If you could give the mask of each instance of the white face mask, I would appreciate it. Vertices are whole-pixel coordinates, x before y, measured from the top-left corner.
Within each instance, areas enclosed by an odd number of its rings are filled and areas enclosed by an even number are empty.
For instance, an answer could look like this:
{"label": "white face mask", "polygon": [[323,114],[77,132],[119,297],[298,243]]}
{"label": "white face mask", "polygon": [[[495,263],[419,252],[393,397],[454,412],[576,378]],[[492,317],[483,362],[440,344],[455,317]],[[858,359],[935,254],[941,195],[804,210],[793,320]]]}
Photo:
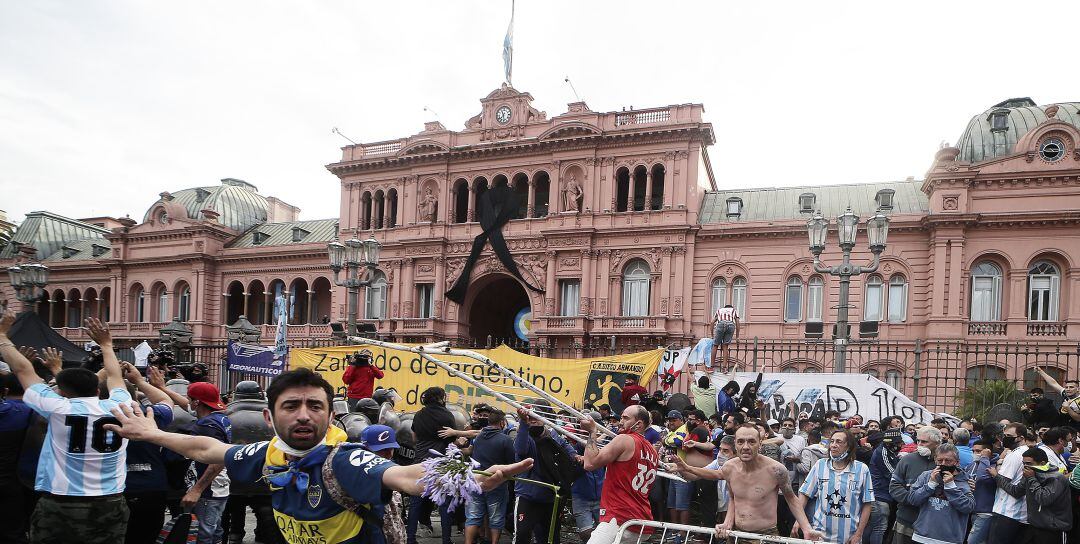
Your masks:
{"label": "white face mask", "polygon": [[325,441],[325,434],[322,440],[314,446],[306,450],[299,450],[290,446],[280,437],[274,428],[275,441],[274,439],[274,446],[286,454],[298,458],[303,457],[323,445]]}
{"label": "white face mask", "polygon": [[917,452],[920,456],[929,458],[931,455],[931,451],[928,447],[922,446],[918,446],[917,448]]}

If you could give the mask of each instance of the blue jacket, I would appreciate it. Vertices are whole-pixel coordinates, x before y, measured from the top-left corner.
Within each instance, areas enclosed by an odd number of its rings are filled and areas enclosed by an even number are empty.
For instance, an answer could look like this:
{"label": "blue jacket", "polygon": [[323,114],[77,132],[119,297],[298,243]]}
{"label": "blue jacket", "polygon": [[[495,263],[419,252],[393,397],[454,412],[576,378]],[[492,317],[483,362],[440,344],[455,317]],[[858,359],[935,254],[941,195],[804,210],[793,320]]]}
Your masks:
{"label": "blue jacket", "polygon": [[884,445],[879,445],[873,452],[870,460],[869,467],[875,500],[895,504],[889,490],[890,483],[893,471],[888,468],[883,457],[884,453]]}
{"label": "blue jacket", "polygon": [[991,513],[995,497],[997,486],[993,477],[989,475],[988,470],[992,463],[996,463],[996,456],[990,459],[979,456],[968,470],[969,477],[973,478],[976,483],[974,494],[975,504],[974,513]]}
{"label": "blue jacket", "polygon": [[931,469],[922,473],[912,486],[907,498],[909,504],[918,508],[918,516],[913,526],[915,535],[931,538],[941,542],[963,544],[966,540],[969,515],[974,509],[975,503],[966,474],[962,469],[955,472],[955,481],[944,485],[943,496],[937,496],[940,490],[940,482],[930,481]]}
{"label": "blue jacket", "polygon": [[974,462],[974,454],[970,446],[957,445],[956,447],[958,451],[958,459],[960,467],[966,469]]}
{"label": "blue jacket", "polygon": [[[523,478],[546,482],[558,485],[550,476],[544,476],[548,472],[547,467],[542,466],[541,459],[536,442],[528,432],[529,426],[523,424],[519,428],[514,441],[514,450],[518,461],[531,457],[534,461],[533,467],[522,475]],[[551,489],[544,486],[518,481],[515,484],[515,493],[519,496],[535,502],[553,503],[555,498],[554,493]],[[571,446],[553,431],[545,428],[549,440],[541,438],[545,447],[561,447],[572,460],[577,454]]]}

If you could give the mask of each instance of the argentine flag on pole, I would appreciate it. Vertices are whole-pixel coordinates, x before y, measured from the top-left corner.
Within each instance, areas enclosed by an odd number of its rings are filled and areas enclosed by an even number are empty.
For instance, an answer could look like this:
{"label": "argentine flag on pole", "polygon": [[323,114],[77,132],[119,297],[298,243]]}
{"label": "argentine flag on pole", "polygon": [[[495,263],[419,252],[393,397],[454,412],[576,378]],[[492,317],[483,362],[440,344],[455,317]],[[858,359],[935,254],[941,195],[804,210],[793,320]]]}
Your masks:
{"label": "argentine flag on pole", "polygon": [[275,362],[285,363],[288,351],[287,338],[288,306],[284,294],[277,297],[277,317],[278,323],[274,351],[274,358]]}
{"label": "argentine flag on pole", "polygon": [[512,0],[512,14],[510,23],[504,39],[503,48],[503,54],[505,77],[507,85],[512,85],[512,69],[513,39],[514,7],[514,1]]}

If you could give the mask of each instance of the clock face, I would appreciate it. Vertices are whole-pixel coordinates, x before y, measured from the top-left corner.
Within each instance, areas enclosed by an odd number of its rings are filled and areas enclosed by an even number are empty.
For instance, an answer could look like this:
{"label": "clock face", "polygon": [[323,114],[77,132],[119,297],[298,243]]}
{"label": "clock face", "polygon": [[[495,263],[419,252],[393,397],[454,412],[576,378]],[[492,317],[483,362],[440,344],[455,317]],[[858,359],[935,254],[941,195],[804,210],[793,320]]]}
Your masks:
{"label": "clock face", "polygon": [[1042,143],[1039,150],[1042,158],[1048,162],[1054,162],[1062,158],[1065,153],[1065,145],[1060,139],[1054,138],[1049,138]]}
{"label": "clock face", "polygon": [[502,106],[497,109],[495,116],[497,121],[501,124],[505,124],[508,123],[511,117],[511,109],[507,106]]}

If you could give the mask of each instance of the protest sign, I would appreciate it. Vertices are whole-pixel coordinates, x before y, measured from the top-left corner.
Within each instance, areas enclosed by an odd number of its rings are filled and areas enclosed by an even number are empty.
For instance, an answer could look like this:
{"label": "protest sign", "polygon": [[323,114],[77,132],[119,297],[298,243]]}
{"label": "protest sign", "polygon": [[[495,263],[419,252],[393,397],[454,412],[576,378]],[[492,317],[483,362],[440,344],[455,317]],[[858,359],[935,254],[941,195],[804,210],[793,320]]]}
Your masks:
{"label": "protest sign", "polygon": [[[579,359],[557,359],[537,357],[521,353],[505,346],[493,349],[476,351],[512,371],[530,383],[565,403],[580,408],[588,401],[596,405],[607,404],[615,411],[621,408],[621,394],[623,381],[627,375],[635,375],[642,385],[647,385],[655,373],[665,350],[659,349],[631,354]],[[384,372],[384,378],[377,380],[375,385],[395,389],[405,402],[396,406],[400,410],[408,411],[419,410],[419,394],[431,386],[445,387],[448,395],[447,403],[464,405],[468,410],[474,403],[495,401],[491,394],[452,376],[444,370],[412,353],[372,346],[341,346],[336,348],[294,349],[290,351],[290,368],[306,367],[320,373],[344,396],[346,389],[341,379],[347,365],[346,356],[361,349],[369,349],[372,353],[374,366]],[[457,370],[474,377],[482,383],[497,385],[502,391],[510,384],[508,379],[480,362],[462,357],[440,355],[439,359],[449,363]],[[521,399],[532,398],[525,389],[521,388]]]}
{"label": "protest sign", "polygon": [[274,348],[229,341],[227,348],[226,370],[232,372],[238,372],[266,376],[276,376],[281,373],[284,365],[282,360],[276,356]]}
{"label": "protest sign", "polygon": [[[800,412],[820,417],[828,410],[837,410],[843,419],[859,413],[866,420],[877,420],[890,415],[899,415],[908,423],[928,423],[935,415],[897,390],[883,382],[866,374],[844,373],[764,373],[759,390],[759,397],[765,402],[768,413],[761,414],[763,419],[780,419],[790,416],[788,402],[795,401]],[[733,378],[742,386],[757,379],[757,373],[739,372]],[[719,388],[732,379],[730,375],[713,374],[712,381]]]}

